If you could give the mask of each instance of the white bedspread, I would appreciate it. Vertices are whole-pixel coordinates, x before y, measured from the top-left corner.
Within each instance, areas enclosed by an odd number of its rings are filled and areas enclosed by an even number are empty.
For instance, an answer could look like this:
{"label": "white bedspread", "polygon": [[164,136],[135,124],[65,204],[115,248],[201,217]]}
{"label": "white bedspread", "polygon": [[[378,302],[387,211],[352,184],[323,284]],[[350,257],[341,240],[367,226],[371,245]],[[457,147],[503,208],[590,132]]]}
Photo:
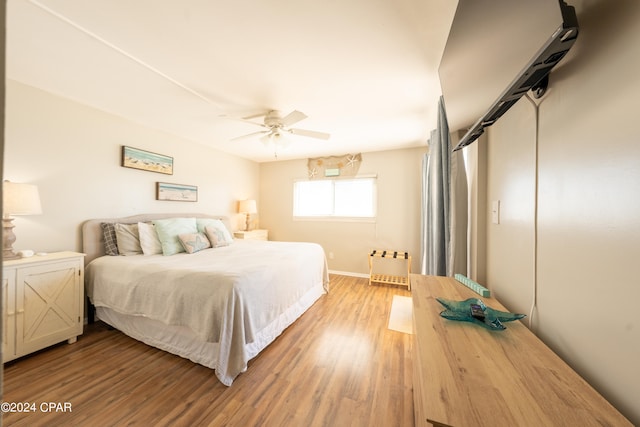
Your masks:
{"label": "white bedspread", "polygon": [[95,259],[86,268],[88,295],[95,306],[107,307],[123,314],[148,317],[168,325],[186,326],[202,341],[220,343],[216,375],[228,386],[238,374],[246,369],[249,358],[254,356],[247,352],[246,347],[259,337],[260,331],[275,324],[281,324],[278,334],[295,319],[282,323],[280,317],[297,304],[299,300],[313,288],[321,285],[328,291],[328,273],[324,251],[318,244],[308,243],[237,240],[231,246],[208,249],[192,254],[183,253],[170,256],[106,256]]}

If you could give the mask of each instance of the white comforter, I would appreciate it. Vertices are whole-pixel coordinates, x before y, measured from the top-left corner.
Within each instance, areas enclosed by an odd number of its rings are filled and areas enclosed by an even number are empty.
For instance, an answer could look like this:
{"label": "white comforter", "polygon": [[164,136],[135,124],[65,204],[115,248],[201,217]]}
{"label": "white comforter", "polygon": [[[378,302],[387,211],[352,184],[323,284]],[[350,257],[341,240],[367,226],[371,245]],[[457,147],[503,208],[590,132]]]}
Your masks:
{"label": "white comforter", "polygon": [[148,317],[168,325],[186,326],[202,341],[220,343],[216,374],[224,384],[230,385],[233,378],[245,370],[250,356],[245,347],[260,338],[259,333],[268,326],[272,331],[275,323],[280,334],[294,319],[282,319],[283,314],[298,304],[299,300],[313,288],[321,284],[326,292],[328,285],[328,272],[323,249],[318,244],[305,243],[237,240],[231,246],[208,249],[192,254],[183,253],[170,256],[103,256],[91,262],[86,269],[88,295],[95,306],[107,307],[123,314]]}

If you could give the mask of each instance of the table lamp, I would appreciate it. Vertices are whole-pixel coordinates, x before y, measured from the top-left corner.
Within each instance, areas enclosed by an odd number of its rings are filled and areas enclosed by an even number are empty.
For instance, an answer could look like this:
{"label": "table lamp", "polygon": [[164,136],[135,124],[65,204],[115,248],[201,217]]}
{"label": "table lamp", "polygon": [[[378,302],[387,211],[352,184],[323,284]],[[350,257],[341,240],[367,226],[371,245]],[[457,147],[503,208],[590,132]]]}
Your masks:
{"label": "table lamp", "polygon": [[3,184],[3,259],[6,260],[21,258],[18,254],[14,252],[12,246],[16,239],[14,232],[13,216],[20,215],[32,215],[41,214],[42,212],[38,189],[36,185],[20,183],[15,183],[5,180]]}
{"label": "table lamp", "polygon": [[239,213],[243,213],[246,214],[246,222],[245,231],[249,231],[250,215],[257,213],[256,202],[257,201],[249,199],[250,200],[244,200],[240,201],[238,209]]}

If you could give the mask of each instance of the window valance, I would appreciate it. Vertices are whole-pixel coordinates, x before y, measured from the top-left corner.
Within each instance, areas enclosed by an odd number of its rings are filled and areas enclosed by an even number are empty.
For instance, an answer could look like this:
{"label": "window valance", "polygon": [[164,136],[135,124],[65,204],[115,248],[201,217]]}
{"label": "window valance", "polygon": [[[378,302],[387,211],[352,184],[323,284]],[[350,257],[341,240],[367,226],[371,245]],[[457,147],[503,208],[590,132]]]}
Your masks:
{"label": "window valance", "polygon": [[308,175],[309,179],[329,177],[348,176],[353,176],[357,175],[362,159],[361,153],[357,154],[350,154],[339,156],[335,156],[312,158],[308,158]]}

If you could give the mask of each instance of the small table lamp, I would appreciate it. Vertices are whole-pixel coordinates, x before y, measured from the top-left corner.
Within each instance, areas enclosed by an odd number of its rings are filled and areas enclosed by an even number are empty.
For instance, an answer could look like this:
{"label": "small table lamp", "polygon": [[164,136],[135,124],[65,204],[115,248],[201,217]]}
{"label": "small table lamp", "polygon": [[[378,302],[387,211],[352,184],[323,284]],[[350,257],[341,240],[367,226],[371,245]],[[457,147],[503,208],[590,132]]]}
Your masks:
{"label": "small table lamp", "polygon": [[249,231],[250,215],[257,213],[256,202],[257,201],[249,199],[250,200],[243,200],[239,202],[238,211],[242,213],[246,214],[246,222],[245,231]]}
{"label": "small table lamp", "polygon": [[16,239],[16,237],[13,231],[14,226],[12,216],[17,215],[30,215],[41,214],[42,212],[38,189],[36,185],[19,183],[15,183],[8,181],[3,181],[3,188],[3,259],[6,260],[19,258],[20,256],[14,252],[12,246]]}

